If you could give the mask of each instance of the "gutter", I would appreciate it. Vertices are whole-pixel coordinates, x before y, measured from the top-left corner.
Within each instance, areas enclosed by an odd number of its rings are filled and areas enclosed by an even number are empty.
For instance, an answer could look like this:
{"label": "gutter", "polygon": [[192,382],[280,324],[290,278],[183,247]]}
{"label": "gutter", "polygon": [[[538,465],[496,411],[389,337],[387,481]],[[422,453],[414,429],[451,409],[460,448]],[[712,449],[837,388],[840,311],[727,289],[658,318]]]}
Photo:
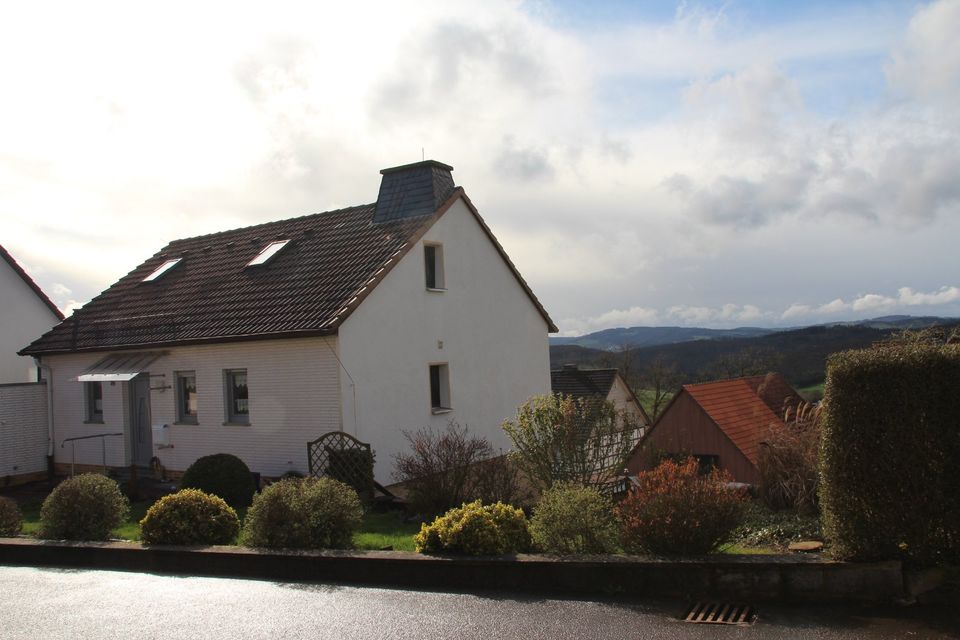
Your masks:
{"label": "gutter", "polygon": [[34,359],[38,368],[43,374],[42,378],[45,382],[47,397],[47,420],[48,442],[47,463],[48,461],[48,473],[52,480],[54,467],[54,448],[55,438],[53,404],[53,383],[52,370],[49,365],[43,364],[40,356],[35,356]]}

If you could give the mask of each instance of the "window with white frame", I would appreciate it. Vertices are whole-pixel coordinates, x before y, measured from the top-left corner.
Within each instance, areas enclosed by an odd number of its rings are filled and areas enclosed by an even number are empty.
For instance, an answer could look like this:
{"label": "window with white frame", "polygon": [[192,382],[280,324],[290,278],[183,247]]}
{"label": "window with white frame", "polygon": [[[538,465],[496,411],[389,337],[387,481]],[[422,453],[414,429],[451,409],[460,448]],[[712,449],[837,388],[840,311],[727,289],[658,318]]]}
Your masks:
{"label": "window with white frame", "polygon": [[429,366],[430,390],[432,412],[435,414],[444,413],[451,411],[449,377],[449,366],[445,364],[433,364]]}
{"label": "window with white frame", "polygon": [[175,399],[177,406],[176,419],[178,423],[189,424],[198,424],[198,401],[196,375],[194,371],[179,371],[175,373]]}
{"label": "window with white frame", "polygon": [[249,424],[249,394],[246,369],[225,370],[225,387],[226,423],[231,424]]}
{"label": "window with white frame", "polygon": [[86,422],[99,423],[103,423],[103,391],[102,382],[84,382],[85,408],[85,416]]}
{"label": "window with white frame", "polygon": [[443,247],[439,244],[424,244],[425,279],[426,289],[434,291],[441,291],[445,289],[445,280],[443,254]]}

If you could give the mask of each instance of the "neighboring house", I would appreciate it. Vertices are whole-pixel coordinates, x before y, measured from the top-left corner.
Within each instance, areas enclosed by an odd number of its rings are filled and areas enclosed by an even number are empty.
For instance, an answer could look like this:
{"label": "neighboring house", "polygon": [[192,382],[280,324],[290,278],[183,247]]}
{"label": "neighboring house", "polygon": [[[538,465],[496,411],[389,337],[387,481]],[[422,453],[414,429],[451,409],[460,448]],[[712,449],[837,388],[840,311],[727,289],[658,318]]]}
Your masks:
{"label": "neighboring house", "polygon": [[[531,396],[549,392],[548,333],[557,329],[460,186],[455,188],[450,167],[433,160],[384,170],[376,203],[174,241],[22,351],[51,369],[57,468],[64,470],[71,460],[71,445],[60,449],[63,439],[114,432],[124,435],[106,439],[107,466],[148,464],[155,455],[170,472],[183,471],[201,455],[232,452],[265,477],[307,471],[307,442],[329,431],[342,430],[372,445],[376,455],[375,473],[380,483],[390,483],[394,455],[409,448],[401,430],[444,427],[454,420],[501,449],[509,445],[498,424]],[[76,442],[76,463],[100,465],[101,443],[97,438]]]}
{"label": "neighboring house", "polygon": [[737,482],[755,484],[760,479],[757,464],[761,444],[767,436],[771,425],[784,422],[785,411],[794,410],[804,401],[779,373],[765,375],[704,383],[684,385],[635,449],[627,468],[633,473],[650,468],[663,456],[692,455],[705,467],[714,466],[729,471]]}
{"label": "neighboring house", "polygon": [[551,370],[551,388],[554,393],[571,396],[577,399],[594,398],[599,397],[611,401],[619,411],[625,412],[635,420],[642,431],[650,424],[650,420],[633,391],[620,374],[616,368],[600,369],[581,369],[575,364],[565,364],[562,368]]}
{"label": "neighboring house", "polygon": [[18,355],[18,350],[35,337],[63,320],[64,316],[4,247],[0,245],[0,384],[37,382],[37,368],[32,358]]}

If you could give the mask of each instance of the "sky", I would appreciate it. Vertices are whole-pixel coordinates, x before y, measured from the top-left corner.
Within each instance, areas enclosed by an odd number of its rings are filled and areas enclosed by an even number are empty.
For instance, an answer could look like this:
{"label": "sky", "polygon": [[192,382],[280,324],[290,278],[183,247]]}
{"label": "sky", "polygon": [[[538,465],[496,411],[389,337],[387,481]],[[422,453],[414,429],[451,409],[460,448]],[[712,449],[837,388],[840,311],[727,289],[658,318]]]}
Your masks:
{"label": "sky", "polygon": [[960,37],[960,1],[705,2],[544,0],[523,2],[169,2],[156,4],[92,2],[22,2],[6,7],[0,27],[0,241],[65,312],[81,306],[172,240],[376,200],[380,169],[430,158],[447,163],[565,336],[620,326],[784,327],[898,314],[960,316]]}

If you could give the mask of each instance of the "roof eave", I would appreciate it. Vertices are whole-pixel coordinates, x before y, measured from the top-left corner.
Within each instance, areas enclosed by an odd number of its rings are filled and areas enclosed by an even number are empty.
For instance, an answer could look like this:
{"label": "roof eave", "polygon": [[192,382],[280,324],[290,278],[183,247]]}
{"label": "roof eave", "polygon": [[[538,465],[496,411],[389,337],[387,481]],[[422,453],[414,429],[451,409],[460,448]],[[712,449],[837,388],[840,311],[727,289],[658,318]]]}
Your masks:
{"label": "roof eave", "polygon": [[69,349],[36,350],[28,347],[18,352],[18,355],[37,357],[78,353],[136,350],[203,344],[214,344],[244,342],[266,340],[329,336],[338,334],[336,328],[317,329],[223,336],[167,341],[160,341],[114,345],[102,345]]}
{"label": "roof eave", "polygon": [[61,322],[65,317],[58,307],[56,306],[36,283],[17,262],[9,252],[0,244],[0,255],[9,265],[32,290],[37,296]]}

